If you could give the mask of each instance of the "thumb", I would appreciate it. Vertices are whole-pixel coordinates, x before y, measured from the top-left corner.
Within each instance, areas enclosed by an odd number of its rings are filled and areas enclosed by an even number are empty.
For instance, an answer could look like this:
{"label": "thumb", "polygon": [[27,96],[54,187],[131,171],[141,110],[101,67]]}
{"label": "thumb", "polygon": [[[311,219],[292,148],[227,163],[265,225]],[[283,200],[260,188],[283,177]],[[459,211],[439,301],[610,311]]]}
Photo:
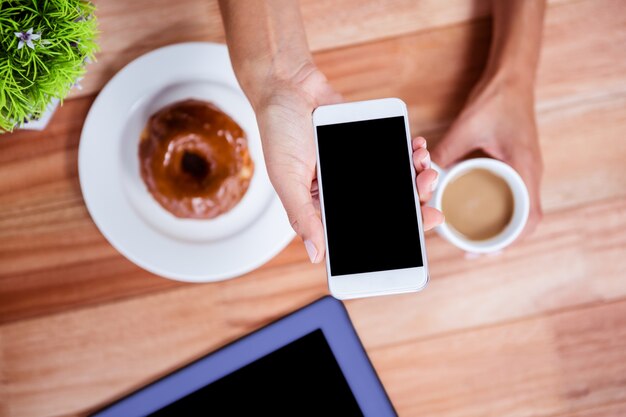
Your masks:
{"label": "thumb", "polygon": [[291,181],[279,190],[278,194],[285,208],[291,224],[295,232],[303,239],[306,250],[312,263],[318,263],[324,259],[325,247],[324,233],[322,224],[312,199],[310,188],[303,183],[295,184]]}
{"label": "thumb", "polygon": [[431,152],[431,156],[432,160],[441,166],[446,167],[458,160],[476,148],[470,139],[471,133],[467,132],[463,132],[463,127],[455,123],[448,131]]}
{"label": "thumb", "polygon": [[328,85],[320,94],[317,99],[317,105],[325,105],[342,103],[344,100],[343,96]]}

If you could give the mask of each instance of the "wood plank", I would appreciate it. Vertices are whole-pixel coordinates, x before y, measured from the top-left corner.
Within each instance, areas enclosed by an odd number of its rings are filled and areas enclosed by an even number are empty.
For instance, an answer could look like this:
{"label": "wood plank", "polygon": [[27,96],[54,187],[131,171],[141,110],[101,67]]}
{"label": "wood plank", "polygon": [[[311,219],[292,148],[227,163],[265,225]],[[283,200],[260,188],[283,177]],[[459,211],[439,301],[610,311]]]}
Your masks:
{"label": "wood plank", "polygon": [[[186,0],[182,2],[173,2],[166,0],[135,0],[130,3],[123,0],[96,1],[98,9],[101,51],[98,55],[98,63],[90,65],[88,74],[82,82],[83,90],[73,92],[75,96],[90,94],[99,90],[120,69],[135,58],[153,49],[178,42],[201,41],[224,42],[224,33],[217,0]],[[384,2],[364,2],[356,0],[343,0],[339,8],[334,0],[302,0],[301,8],[310,46],[315,51],[365,42],[384,37],[390,37],[402,34],[465,21],[488,14],[488,0],[482,0],[471,3],[463,0],[450,1],[444,5],[436,0],[421,1],[419,5],[410,0],[391,0]]]}
{"label": "wood plank", "polygon": [[[3,143],[0,160],[0,322],[18,319],[87,303],[100,302],[114,298],[177,287],[186,284],[160,279],[132,264],[116,252],[99,232],[90,218],[83,201],[77,175],[77,149],[83,122],[94,96],[67,101],[43,137],[39,133],[23,131],[8,135]],[[264,267],[270,268],[306,259],[306,254],[299,242],[295,241]]]}
{"label": "wood plank", "polygon": [[[350,100],[368,99],[389,96],[401,97],[408,103],[413,128],[421,132],[439,131],[447,127],[461,109],[468,94],[483,69],[488,52],[490,39],[490,21],[483,19],[475,22],[424,33],[416,33],[401,37],[323,52],[315,55],[318,64],[334,86]],[[626,62],[623,58],[623,47],[626,43],[626,3],[616,0],[584,1],[552,7],[547,11],[543,47],[537,83],[537,107],[540,114],[552,108],[589,102],[626,93]],[[597,16],[590,21],[589,15]]]}
{"label": "wood plank", "polygon": [[490,23],[486,20],[471,23],[431,32],[420,33],[316,54],[315,60],[332,84],[348,101],[387,97],[400,97],[408,104],[412,129],[424,133],[444,129],[460,111],[469,92],[479,78],[487,59],[490,39]]}
{"label": "wood plank", "polygon": [[4,358],[4,353],[6,350],[4,343],[4,336],[0,330],[0,416],[4,417],[9,416],[9,396],[7,386],[8,388],[8,380],[5,375],[5,369],[4,365],[6,362]]}
{"label": "wood plank", "polygon": [[[211,285],[188,286],[166,293],[179,301],[158,305],[166,300],[158,296],[138,302],[137,298],[57,315],[48,316],[43,320],[27,320],[0,327],[0,334],[5,340],[5,362],[0,367],[4,369],[8,384],[8,402],[14,416],[39,415],[51,415],[76,412],[105,400],[111,395],[111,387],[117,393],[133,388],[145,380],[146,376],[165,371],[185,360],[217,347],[224,342],[304,304],[323,294],[325,285],[321,279],[322,270],[318,267],[306,267],[295,265],[279,274],[270,271],[260,272],[256,280],[244,280],[253,291],[233,292],[232,286],[219,283]],[[67,381],[56,380],[58,359],[67,364]],[[36,344],[47,352],[39,359],[27,358]],[[105,372],[94,379],[97,363],[116,370],[112,374]],[[206,300],[186,299],[191,293],[207,295]],[[68,398],[58,397],[59,389],[73,392]],[[31,332],[20,326],[30,324],[38,328],[37,332]],[[144,333],[143,341],[138,346],[134,334]],[[70,340],[82,341],[68,350]],[[164,361],[165,368],[152,361],[157,358]],[[239,300],[248,306],[239,312]],[[98,326],[86,325],[85,319],[94,321]],[[126,361],[128,367],[116,368]],[[26,351],[19,352],[18,346],[24,346]],[[253,313],[255,306],[264,308]],[[161,322],[158,329],[151,326]],[[221,301],[214,299],[219,293]]]}
{"label": "wood plank", "polygon": [[[475,0],[470,2],[461,0],[449,0],[444,2],[436,0],[393,0],[365,2],[360,0],[342,0],[340,8],[335,0],[300,0],[302,14],[310,47],[314,51],[326,50],[354,45],[382,39],[395,37],[415,32],[423,32],[447,26],[465,23],[469,21],[488,16],[491,9],[490,0]],[[548,0],[549,7],[552,8],[579,0]]]}
{"label": "wood plank", "polygon": [[[76,175],[76,159],[67,158],[66,144],[78,141],[79,125],[73,135],[54,134],[44,140],[21,133],[7,142],[9,154],[20,163],[0,163],[0,272],[0,323],[122,297],[177,287],[183,284],[160,279],[134,266],[115,252],[99,233],[84,208]],[[550,212],[594,200],[624,195],[626,189],[625,176],[613,174],[622,170],[625,151],[626,120],[623,109],[626,105],[626,98],[617,98],[587,107],[550,112],[540,118],[546,168],[542,194],[545,209]],[[429,238],[427,243],[435,276],[444,277],[455,271],[444,268],[437,270],[436,264],[464,266],[462,257],[445,242]],[[284,252],[268,264],[267,268],[291,263],[306,262],[306,255],[299,241],[295,240]],[[32,162],[55,154],[56,165],[38,165],[38,170],[31,170]],[[587,170],[587,159],[569,157],[583,154],[605,169]],[[70,101],[60,115],[59,123],[71,115],[74,101]],[[19,164],[19,171],[12,177],[20,177],[19,183],[9,179],[6,169],[14,170],[14,164]],[[544,227],[549,234],[549,223],[544,223],[537,233],[540,240],[546,237],[541,231]],[[28,141],[41,142],[41,148],[32,146]],[[14,190],[15,184],[20,184],[21,190]],[[257,279],[253,272],[248,279]],[[596,146],[587,146],[592,141]]]}
{"label": "wood plank", "polygon": [[[255,276],[217,284],[187,286],[83,308],[1,325],[0,336],[5,340],[4,365],[12,410],[15,415],[49,415],[76,412],[115,397],[274,319],[326,293],[324,266],[310,266],[304,263],[257,271]],[[626,259],[623,255],[626,244],[626,199],[622,198],[546,215],[544,226],[537,234],[498,257],[484,257],[470,262],[452,254],[453,249],[439,238],[429,239],[432,281],[427,291],[418,294],[348,301],[347,306],[356,328],[369,352],[400,346],[412,346],[414,342],[494,325],[504,322],[515,322],[528,317],[626,298]],[[384,380],[388,388],[397,390],[402,370],[374,356],[381,373],[390,369]],[[580,224],[579,219],[593,215],[604,220],[598,224]],[[395,394],[402,407],[414,407],[401,390]],[[451,387],[454,374],[441,374],[439,378]],[[418,365],[423,364],[419,351],[409,356]],[[505,340],[495,338],[494,346],[506,346]],[[413,367],[416,380],[420,373]]]}
{"label": "wood plank", "polygon": [[[98,235],[98,242],[87,246],[83,242],[81,250],[66,247],[58,251],[43,249],[18,258],[11,263],[0,259],[3,265],[8,265],[17,268],[25,264],[30,266],[31,270],[16,274],[9,273],[0,275],[0,323],[8,322],[99,303],[191,285],[158,277],[136,266],[116,252]],[[308,258],[299,240],[294,240],[282,253],[258,269],[237,279],[258,279],[263,276],[262,271],[270,270],[277,274],[281,273],[281,267],[295,263],[304,264]],[[75,257],[66,256],[67,252],[76,252]],[[49,264],[58,264],[54,268]]]}
{"label": "wood plank", "polygon": [[[622,111],[626,94],[626,62],[623,58],[623,48],[626,43],[626,3],[613,0],[579,2],[551,8],[547,15],[545,39],[537,87],[537,106],[540,137],[546,170],[542,190],[542,202],[546,210],[575,206],[592,200],[608,198],[626,192],[626,176],[613,174],[624,171],[622,161],[626,156],[626,144],[623,140],[626,114]],[[358,100],[394,96],[402,98],[408,104],[413,134],[423,134],[435,143],[462,108],[465,98],[480,75],[488,52],[489,24],[485,20],[433,32],[412,34],[402,37],[323,53],[316,56],[318,63],[336,88],[350,100]],[[588,170],[571,155],[585,155],[604,169]],[[593,15],[599,18],[589,21],[588,16]],[[579,27],[586,27],[583,35]],[[612,34],[611,38],[606,36],[607,30]]]}
{"label": "wood plank", "polygon": [[587,409],[580,410],[573,413],[561,414],[557,416],[578,417],[623,417],[626,413],[626,402],[616,402],[618,403],[613,403]]}
{"label": "wood plank", "polygon": [[[443,2],[436,0],[422,0],[418,2],[411,0],[391,0],[375,2],[365,2],[358,0],[344,0],[339,8],[337,1],[327,0],[317,1],[301,0],[300,4],[310,46],[313,51],[326,50],[398,36],[414,32],[424,31],[465,22],[487,16],[490,12],[490,0],[467,1],[455,0]],[[552,2],[554,4],[564,1]]]}
{"label": "wood plank", "polygon": [[[3,137],[0,154],[0,301],[0,323],[68,308],[178,286],[139,270],[115,253],[96,230],[83,205],[77,177],[77,145],[84,118],[93,100],[92,96],[67,101],[43,136],[35,132],[19,132]],[[621,92],[626,82],[626,68],[619,46],[626,44],[625,13],[608,13],[604,11],[620,9],[613,0],[600,0],[558,6],[559,13],[549,18],[545,47],[552,50],[543,60],[538,95],[544,99],[538,105],[540,130],[546,170],[542,191],[543,208],[550,211],[622,195],[626,192],[626,176],[613,174],[624,171],[622,161],[626,156],[626,143],[621,139],[626,135],[625,100]],[[318,62],[349,100],[397,94],[409,103],[414,133],[429,133],[436,139],[457,112],[483,65],[489,26],[484,21],[318,54]],[[287,251],[267,266],[306,261],[306,255],[296,240]],[[577,47],[581,39],[578,28],[586,25],[584,48]],[[595,7],[599,8],[599,18],[587,23],[587,17]],[[560,63],[560,56],[566,56],[572,71]],[[469,60],[464,52],[469,46],[476,50]],[[588,169],[587,159],[603,169]],[[585,155],[586,159],[574,158],[569,155]],[[605,35],[608,31],[614,34],[611,41]],[[558,68],[557,75],[551,76],[552,68]]]}
{"label": "wood plank", "polygon": [[542,204],[547,209],[571,207],[595,200],[626,195],[626,178],[624,164],[626,157],[626,143],[624,139],[626,132],[626,94],[607,99],[585,101],[556,110],[544,110],[538,117],[540,139],[544,163],[544,173],[541,191]]}
{"label": "wood plank", "polygon": [[[355,326],[367,346],[378,346],[427,337],[436,334],[456,331],[548,312],[571,308],[575,306],[626,297],[626,260],[622,260],[626,241],[626,198],[620,198],[586,206],[547,214],[542,225],[534,235],[510,248],[499,256],[485,256],[469,261],[440,238],[431,236],[427,243],[431,280],[428,288],[417,297],[410,295],[352,301],[349,306]],[[604,219],[600,222],[580,222],[591,217]]]}
{"label": "wood plank", "polygon": [[[97,1],[100,32],[101,51],[98,55],[98,64],[90,65],[88,75],[82,82],[83,90],[73,92],[75,97],[98,91],[118,71],[126,64],[140,55],[156,48],[178,42],[201,41],[224,42],[224,32],[216,0],[186,0],[182,2],[173,2],[165,0],[136,0],[131,3],[121,0]],[[340,8],[335,0],[300,0],[302,15],[310,46],[313,51],[318,51],[364,43],[377,39],[387,38],[461,23],[488,15],[490,9],[489,0],[478,0],[471,2],[463,0],[452,0],[445,2],[434,0],[423,0],[418,3],[411,0],[388,0],[384,2],[365,2],[357,0],[342,0]],[[575,0],[554,0],[549,3],[554,7]]]}
{"label": "wood plank", "polygon": [[626,81],[624,77],[626,70],[626,61],[623,53],[626,42],[626,3],[620,0],[602,0],[598,1],[583,1],[547,9],[543,43],[537,83],[537,104],[539,111],[552,107],[565,105],[572,102],[582,103],[617,94],[623,94],[626,90]]}
{"label": "wood plank", "polygon": [[96,1],[100,33],[99,43],[102,51],[97,54],[97,62],[89,65],[87,74],[81,82],[82,90],[74,91],[72,97],[88,95],[100,90],[109,79],[129,62],[141,55],[159,47],[180,42],[203,41],[224,42],[224,33],[217,0],[189,0],[179,1],[157,0],[135,0],[131,2],[123,0]]}
{"label": "wood plank", "polygon": [[593,415],[584,411],[588,408],[626,400],[626,300],[488,328],[472,330],[438,338],[371,350],[370,356],[400,415],[414,416],[433,415],[442,417],[487,416],[547,416],[558,414],[570,416],[578,411],[583,415]]}
{"label": "wood plank", "polygon": [[[623,170],[626,96],[624,79],[625,3],[612,0],[584,1],[550,8],[538,90],[538,112],[547,174],[541,194],[549,214],[536,234],[497,257],[483,257],[470,262],[435,235],[427,238],[433,281],[423,294],[352,301],[348,309],[401,415],[619,416],[625,414],[626,272],[626,203]],[[0,326],[0,415],[36,415],[78,412],[134,388],[327,292],[323,267],[307,265],[301,245],[297,242],[268,266],[244,278],[217,284],[190,286],[152,277],[118,256],[100,236],[86,214],[77,185],[75,159],[80,126],[93,97],[69,101],[45,134],[22,133],[4,137],[0,149],[0,320],[15,321]],[[489,22],[484,21],[321,53],[316,56],[339,89],[350,99],[391,92],[409,95],[414,128],[438,136],[455,115],[484,62]],[[137,48],[153,49],[150,43],[183,36],[175,29],[141,38],[139,29],[122,26],[122,16],[144,14],[170,23],[175,9],[152,10],[143,0],[123,6],[116,0],[118,18],[112,19],[121,34],[137,31]],[[361,19],[383,22],[392,31],[393,20],[382,13]],[[190,36],[204,36],[205,27],[190,25]],[[358,8],[366,14],[380,6],[378,2]],[[127,55],[135,48],[121,42]],[[333,16],[318,27],[332,26]],[[337,12],[337,22],[348,16]],[[319,11],[331,3],[322,0]],[[341,30],[354,30],[341,22]],[[409,20],[397,22],[401,29]]]}

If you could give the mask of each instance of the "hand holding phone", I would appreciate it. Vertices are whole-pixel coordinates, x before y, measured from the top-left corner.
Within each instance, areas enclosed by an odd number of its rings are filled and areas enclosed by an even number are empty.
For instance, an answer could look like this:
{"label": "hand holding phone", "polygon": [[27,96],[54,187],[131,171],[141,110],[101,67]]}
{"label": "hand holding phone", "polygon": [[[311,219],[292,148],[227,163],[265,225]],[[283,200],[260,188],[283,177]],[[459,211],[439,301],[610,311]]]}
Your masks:
{"label": "hand holding phone", "polygon": [[428,267],[424,243],[420,201],[416,187],[416,173],[412,160],[413,149],[410,137],[406,107],[400,99],[383,99],[318,107],[313,114],[313,120],[317,149],[317,170],[321,209],[326,241],[326,262],[330,291],[336,298],[351,298],[422,290],[428,281]]}

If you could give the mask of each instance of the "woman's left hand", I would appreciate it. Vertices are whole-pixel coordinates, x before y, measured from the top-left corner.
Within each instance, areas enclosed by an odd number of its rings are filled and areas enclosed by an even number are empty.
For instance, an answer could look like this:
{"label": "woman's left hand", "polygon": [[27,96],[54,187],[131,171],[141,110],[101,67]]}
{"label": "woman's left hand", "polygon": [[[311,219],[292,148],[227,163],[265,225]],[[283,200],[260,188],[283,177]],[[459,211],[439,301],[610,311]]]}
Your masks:
{"label": "woman's left hand", "polygon": [[432,207],[426,206],[425,203],[432,197],[432,193],[437,185],[438,177],[438,173],[431,168],[431,161],[429,152],[427,149],[426,140],[422,137],[417,137],[412,140],[413,156],[413,161],[417,175],[416,183],[420,199],[423,221],[423,227],[425,231],[432,229],[444,222],[444,216],[442,212]]}
{"label": "woman's left hand", "polygon": [[530,197],[530,212],[524,235],[528,234],[534,230],[542,217],[540,194],[540,184],[543,168],[534,111],[534,101],[532,86],[521,85],[501,80],[492,80],[479,84],[472,93],[464,109],[443,138],[433,151],[433,159],[444,168],[475,150],[480,150],[493,157],[510,165],[520,174],[528,189]]}

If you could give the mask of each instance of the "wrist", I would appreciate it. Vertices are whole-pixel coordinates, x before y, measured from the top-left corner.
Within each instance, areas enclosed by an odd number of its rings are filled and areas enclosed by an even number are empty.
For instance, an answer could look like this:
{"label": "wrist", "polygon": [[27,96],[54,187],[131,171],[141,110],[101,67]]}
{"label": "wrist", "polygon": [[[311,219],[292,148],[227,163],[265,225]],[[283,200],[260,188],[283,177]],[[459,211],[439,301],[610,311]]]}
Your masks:
{"label": "wrist", "polygon": [[272,94],[279,86],[292,86],[296,85],[306,78],[308,74],[314,72],[316,68],[308,51],[307,52],[288,54],[278,53],[271,56],[263,56],[256,59],[246,59],[239,62],[233,62],[234,69],[241,87],[255,109],[261,106],[268,96]]}
{"label": "wrist", "polygon": [[488,66],[480,80],[487,83],[497,83],[513,87],[522,90],[526,90],[530,91],[534,90],[535,78],[535,71],[527,66],[510,59],[500,63],[494,63]]}
{"label": "wrist", "polygon": [[485,93],[501,94],[506,92],[508,96],[531,103],[534,102],[534,92],[535,84],[533,75],[527,72],[519,71],[515,68],[508,66],[502,66],[498,68],[486,70],[482,77],[477,84],[471,96],[475,97]]}

